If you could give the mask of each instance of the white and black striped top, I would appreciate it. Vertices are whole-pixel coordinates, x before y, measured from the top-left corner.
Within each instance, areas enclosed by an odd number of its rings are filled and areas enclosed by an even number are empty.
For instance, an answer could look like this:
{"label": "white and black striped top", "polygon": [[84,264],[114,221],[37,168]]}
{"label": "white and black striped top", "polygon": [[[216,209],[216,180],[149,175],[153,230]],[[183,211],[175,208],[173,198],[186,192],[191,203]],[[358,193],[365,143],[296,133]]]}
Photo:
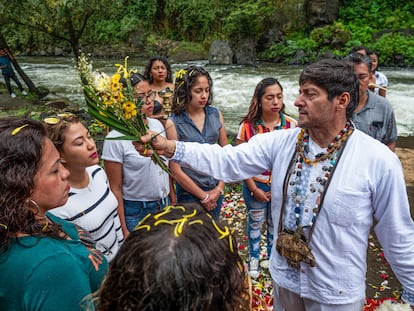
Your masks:
{"label": "white and black striped top", "polygon": [[110,189],[106,173],[99,165],[94,165],[86,169],[90,179],[89,185],[82,189],[78,189],[71,187],[68,200],[66,204],[60,207],[50,210],[50,212],[59,217],[74,223],[78,225],[89,232],[96,243],[96,247],[102,252],[109,262],[114,257],[124,240],[117,210],[118,204],[116,198]]}

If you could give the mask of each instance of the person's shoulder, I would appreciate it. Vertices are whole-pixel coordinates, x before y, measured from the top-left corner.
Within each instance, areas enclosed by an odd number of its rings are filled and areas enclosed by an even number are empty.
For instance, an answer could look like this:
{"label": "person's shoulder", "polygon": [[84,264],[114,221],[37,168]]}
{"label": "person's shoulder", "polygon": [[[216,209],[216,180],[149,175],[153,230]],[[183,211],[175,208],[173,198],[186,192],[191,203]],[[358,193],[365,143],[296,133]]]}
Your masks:
{"label": "person's shoulder", "polygon": [[152,118],[147,118],[148,122],[148,125],[150,129],[155,131],[159,132],[164,130],[164,128],[162,124],[158,119]]}
{"label": "person's shoulder", "polygon": [[[395,153],[390,150],[389,147],[380,141],[374,138],[369,135],[358,129],[354,129],[354,133],[351,136],[351,140],[356,144],[355,148],[355,152],[358,151],[368,157],[374,158],[378,158],[378,160],[386,162],[392,159],[398,158]],[[369,150],[369,152],[366,151]]]}
{"label": "person's shoulder", "polygon": [[211,114],[213,113],[218,114],[220,113],[220,110],[217,108],[210,105],[206,106],[205,107],[206,112],[207,112]]}
{"label": "person's shoulder", "polygon": [[376,104],[387,105],[389,105],[391,108],[391,105],[389,101],[386,97],[381,96],[375,93],[368,91],[369,97],[370,100]]}
{"label": "person's shoulder", "polygon": [[111,130],[106,136],[106,138],[111,138],[123,136],[121,135],[123,134],[115,130]]}

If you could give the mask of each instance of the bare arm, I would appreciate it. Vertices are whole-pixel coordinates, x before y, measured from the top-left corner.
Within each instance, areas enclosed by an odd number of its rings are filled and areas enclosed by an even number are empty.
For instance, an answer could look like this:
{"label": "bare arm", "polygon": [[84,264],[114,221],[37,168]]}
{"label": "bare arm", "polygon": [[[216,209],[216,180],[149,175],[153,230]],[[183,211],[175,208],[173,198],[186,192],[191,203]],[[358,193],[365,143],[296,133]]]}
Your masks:
{"label": "bare arm", "polygon": [[129,231],[127,229],[126,225],[124,209],[122,193],[122,164],[118,162],[104,160],[104,165],[105,169],[110,185],[110,187],[116,198],[118,202],[118,212],[121,224],[121,226],[125,239],[129,235]]}
{"label": "bare arm", "polygon": [[[202,189],[184,172],[179,164],[172,161],[170,161],[170,169],[172,173],[173,178],[179,183],[181,187],[191,194],[199,199],[201,204],[208,210],[214,209],[217,200],[221,193],[220,189],[214,189],[207,192]],[[174,124],[172,120],[167,120],[166,127],[166,135],[168,139],[178,140],[178,135]],[[206,196],[209,199],[205,200]],[[222,186],[224,189],[224,182]]]}

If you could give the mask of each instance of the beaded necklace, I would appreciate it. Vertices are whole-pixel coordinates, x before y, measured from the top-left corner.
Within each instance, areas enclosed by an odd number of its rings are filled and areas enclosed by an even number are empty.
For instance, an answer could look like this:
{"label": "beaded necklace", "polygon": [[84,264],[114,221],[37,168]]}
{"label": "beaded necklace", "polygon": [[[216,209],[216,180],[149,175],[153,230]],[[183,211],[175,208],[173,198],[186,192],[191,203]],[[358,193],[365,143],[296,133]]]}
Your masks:
{"label": "beaded necklace", "polygon": [[[309,133],[303,128],[298,135],[296,151],[292,158],[289,168],[285,177],[283,192],[283,203],[280,214],[278,231],[279,235],[276,248],[280,254],[286,258],[289,265],[299,270],[302,261],[314,266],[315,261],[309,245],[315,225],[316,219],[321,209],[323,201],[331,179],[346,143],[347,139],[352,133],[354,128],[348,120],[343,128],[328,146],[327,152],[316,155],[314,161],[305,156],[309,153]],[[302,170],[304,163],[307,165],[314,165],[325,160],[329,160],[328,164],[322,166],[322,174],[313,182],[309,184],[311,194],[312,193],[318,192],[315,205],[312,211],[312,217],[309,225],[302,226],[301,219],[305,203],[308,198],[305,193],[301,193],[302,177]],[[294,231],[287,229],[282,230],[282,221],[284,210],[286,209],[288,184],[291,190],[290,194],[294,204],[294,210],[296,226],[296,230]],[[309,236],[308,238],[303,234],[303,227],[310,227]]]}
{"label": "beaded necklace", "polygon": [[353,128],[350,122],[346,122],[345,126],[328,146],[326,153],[316,155],[314,161],[306,157],[306,153],[309,153],[309,133],[304,129],[302,129],[298,136],[297,149],[295,162],[289,174],[293,177],[290,180],[289,185],[292,189],[291,196],[294,201],[296,225],[300,227],[304,203],[307,198],[305,194],[301,194],[301,190],[300,188],[302,181],[302,172],[303,162],[309,165],[315,165],[325,160],[329,160],[328,164],[322,166],[321,176],[317,177],[315,181],[309,184],[310,192],[313,193],[318,192],[319,194],[316,200],[315,206],[312,211],[313,213],[309,226],[313,225],[315,221],[321,205],[323,198],[339,156],[346,140],[353,131]]}

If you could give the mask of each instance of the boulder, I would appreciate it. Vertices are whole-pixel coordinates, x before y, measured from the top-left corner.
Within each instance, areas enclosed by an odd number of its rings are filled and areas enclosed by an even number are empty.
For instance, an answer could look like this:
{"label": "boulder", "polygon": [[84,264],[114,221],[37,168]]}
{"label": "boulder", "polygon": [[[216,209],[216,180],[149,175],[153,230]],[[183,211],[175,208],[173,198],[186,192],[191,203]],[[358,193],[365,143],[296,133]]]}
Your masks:
{"label": "boulder", "polygon": [[208,58],[209,60],[209,64],[214,65],[229,65],[233,63],[233,50],[232,50],[229,42],[227,41],[213,41],[210,47],[209,52]]}
{"label": "boulder", "polygon": [[257,56],[256,51],[256,42],[255,38],[251,37],[248,38],[245,38],[240,40],[237,44],[235,50],[235,55],[236,63],[240,65],[255,65]]}

